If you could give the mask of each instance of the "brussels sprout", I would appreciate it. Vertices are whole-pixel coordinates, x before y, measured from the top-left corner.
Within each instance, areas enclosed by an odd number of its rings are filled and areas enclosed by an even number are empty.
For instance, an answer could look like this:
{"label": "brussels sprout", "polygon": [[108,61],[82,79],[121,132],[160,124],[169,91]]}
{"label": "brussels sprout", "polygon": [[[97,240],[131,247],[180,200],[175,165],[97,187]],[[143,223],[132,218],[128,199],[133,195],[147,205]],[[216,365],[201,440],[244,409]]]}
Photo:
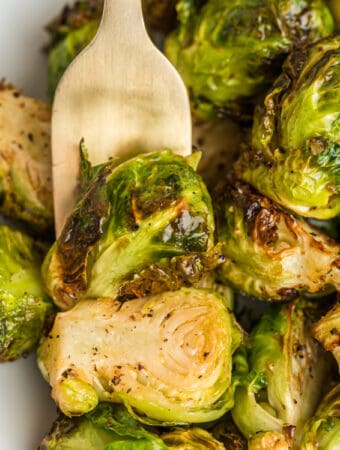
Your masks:
{"label": "brussels sprout", "polygon": [[183,423],[197,423],[211,421],[220,417],[233,406],[232,354],[240,343],[241,333],[232,315],[226,307],[224,298],[218,294],[208,290],[183,288],[175,292],[169,292],[122,303],[110,299],[84,300],[67,312],[57,314],[53,328],[39,348],[39,366],[52,387],[52,395],[62,412],[67,416],[80,415],[94,409],[99,401],[124,403],[132,413],[146,423],[160,422],[164,425],[177,425]]}
{"label": "brussels sprout", "polygon": [[316,411],[315,416],[308,421],[304,428],[301,450],[336,450],[340,448],[340,384],[337,384],[324,398]]}
{"label": "brussels sprout", "polygon": [[13,230],[1,224],[0,229],[0,361],[14,360],[34,349],[38,342],[46,321],[52,313],[52,304],[46,297],[43,291],[40,274],[40,268],[41,258],[31,238],[21,232]]}
{"label": "brussels sprout", "polygon": [[50,108],[45,102],[23,96],[21,91],[0,81],[0,212],[12,219],[23,221],[30,230],[40,234],[45,234],[53,230],[53,217],[50,142]]}
{"label": "brussels sprout", "polygon": [[289,52],[294,44],[309,41],[315,41],[332,33],[334,25],[330,12],[322,0],[238,0],[210,0],[206,1],[190,0],[180,0],[177,5],[179,26],[167,39],[165,45],[165,53],[180,73],[191,94],[194,112],[203,117],[228,113],[238,117],[251,117],[253,106],[259,96],[264,94],[279,73],[284,56]]}
{"label": "brussels sprout", "polygon": [[218,240],[224,241],[223,252],[227,258],[225,263],[219,268],[219,279],[230,284],[237,289],[248,295],[264,300],[288,300],[298,297],[303,293],[323,295],[331,291],[330,285],[340,289],[340,278],[339,261],[340,246],[329,238],[308,224],[305,220],[297,218],[281,209],[272,201],[263,196],[246,184],[229,177],[230,184],[220,186],[216,198],[216,211],[217,219],[216,224]]}
{"label": "brussels sprout", "polygon": [[331,351],[337,362],[340,371],[340,305],[338,302],[325,316],[321,318],[319,322],[314,326],[314,335],[316,339],[320,342],[327,351]]}
{"label": "brussels sprout", "polygon": [[64,309],[71,307],[79,298],[116,297],[124,300],[166,290],[176,290],[182,285],[196,283],[204,271],[215,267],[224,260],[219,247],[213,244],[214,223],[210,197],[201,179],[189,164],[196,163],[197,155],[186,158],[165,151],[140,155],[116,167],[112,162],[103,165],[92,180],[68,220],[58,241],[52,248],[44,263],[43,271],[46,287],[58,306]]}
{"label": "brussels sprout", "polygon": [[292,53],[283,66],[284,73],[278,78],[265,100],[264,105],[256,110],[253,130],[252,149],[244,153],[236,165],[236,170],[239,177],[251,184],[262,193],[287,208],[302,216],[326,219],[334,217],[340,213],[340,86],[340,34],[330,38],[325,39],[306,49],[301,49]]}
{"label": "brussels sprout", "polygon": [[168,450],[172,449],[185,450],[223,450],[224,446],[213,438],[207,431],[199,428],[177,428],[164,432],[152,427],[144,427],[131,416],[123,406],[103,403],[92,412],[83,417],[70,419],[64,416],[59,417],[49,434],[45,437],[38,450],[119,450],[123,449],[138,450]]}
{"label": "brussels sprout", "polygon": [[263,316],[258,325],[251,333],[251,344],[249,349],[240,351],[235,356],[236,371],[235,376],[240,375],[240,385],[236,388],[235,403],[232,413],[235,423],[247,439],[254,437],[256,433],[268,431],[282,433],[285,437],[290,436],[296,426],[294,449],[299,447],[299,441],[303,425],[314,412],[322,394],[322,387],[329,374],[331,365],[326,353],[311,336],[311,325],[316,313],[314,305],[301,301],[294,304],[287,304],[282,306],[272,305],[270,311]]}

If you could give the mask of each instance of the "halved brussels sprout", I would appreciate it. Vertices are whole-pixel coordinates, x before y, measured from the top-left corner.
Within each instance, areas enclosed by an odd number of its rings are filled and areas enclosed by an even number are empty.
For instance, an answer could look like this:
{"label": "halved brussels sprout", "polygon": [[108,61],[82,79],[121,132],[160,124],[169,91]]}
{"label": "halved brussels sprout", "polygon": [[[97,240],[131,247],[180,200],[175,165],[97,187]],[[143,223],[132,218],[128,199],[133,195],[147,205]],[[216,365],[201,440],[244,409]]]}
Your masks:
{"label": "halved brussels sprout", "polygon": [[226,261],[218,270],[219,279],[230,284],[240,291],[263,300],[287,300],[296,298],[304,293],[322,295],[329,293],[333,287],[340,289],[340,246],[328,237],[302,219],[297,218],[282,209],[272,201],[260,194],[248,185],[229,177],[230,183],[221,185],[216,195],[216,220],[217,236],[219,240],[224,242],[223,252],[226,257]]}
{"label": "halved brussels sprout", "polygon": [[279,73],[283,59],[295,44],[308,41],[313,42],[332,33],[334,26],[330,12],[323,0],[238,0],[209,0],[205,1],[189,0],[180,0],[177,5],[179,26],[166,40],[165,53],[178,70],[190,92],[194,111],[199,115],[205,117],[229,113],[235,116],[250,118],[258,96],[263,96]]}
{"label": "halved brussels sprout", "polygon": [[277,80],[265,100],[264,105],[256,110],[253,130],[252,149],[244,153],[236,165],[237,175],[251,184],[262,193],[278,203],[302,216],[327,219],[337,216],[340,212],[340,39],[340,35],[335,35],[306,48],[299,49],[292,53],[284,64],[283,73]]}
{"label": "halved brussels sprout", "polygon": [[22,91],[0,81],[0,212],[9,217],[24,222],[26,227],[39,235],[50,233],[53,228],[53,214],[51,168],[50,139],[50,107],[45,102],[27,97],[22,95]]}
{"label": "halved brussels sprout", "polygon": [[325,397],[320,404],[313,418],[308,421],[304,428],[303,436],[301,446],[301,450],[336,450],[340,448],[340,384],[337,384]]}
{"label": "halved brussels sprout", "polygon": [[197,154],[185,159],[168,151],[162,151],[138,156],[116,167],[112,161],[100,167],[69,218],[58,241],[52,248],[44,263],[43,272],[47,290],[57,305],[64,309],[71,307],[81,298],[109,297],[127,299],[167,290],[175,290],[181,286],[195,283],[205,271],[214,267],[224,260],[219,246],[214,247],[214,222],[210,197],[204,184],[190,164],[196,164]]}
{"label": "halved brussels sprout", "polygon": [[318,323],[314,327],[314,335],[317,340],[321,343],[326,350],[331,352],[336,360],[340,371],[340,303],[337,303],[325,316],[320,319]]}
{"label": "halved brussels sprout", "polygon": [[40,272],[41,256],[30,237],[19,231],[13,230],[1,224],[0,229],[0,361],[7,361],[14,360],[33,350],[37,345],[46,322],[53,311],[52,303],[48,299],[43,290]]}
{"label": "halved brussels sprout", "polygon": [[232,354],[240,343],[241,333],[231,313],[226,307],[224,298],[213,291],[183,288],[181,290],[133,300],[123,303],[109,299],[83,300],[68,312],[57,314],[53,328],[39,348],[39,366],[52,387],[52,395],[62,412],[67,416],[81,415],[95,408],[99,401],[124,403],[132,413],[145,423],[157,423],[162,425],[205,422],[217,419],[233,406]]}
{"label": "halved brussels sprout", "polygon": [[295,427],[294,448],[298,448],[302,429],[307,419],[312,416],[322,395],[322,390],[331,370],[331,363],[320,345],[312,338],[311,329],[315,314],[315,305],[301,301],[294,304],[288,304],[281,306],[273,305],[268,313],[263,316],[258,325],[251,333],[250,348],[238,351],[235,357],[236,370],[234,376],[240,375],[240,385],[236,388],[235,399],[235,405],[232,411],[232,415],[236,424],[247,439],[253,438],[257,433],[266,431],[282,433],[291,437]]}
{"label": "halved brussels sprout", "polygon": [[224,450],[224,446],[205,430],[196,427],[190,428],[175,428],[165,432],[153,427],[143,426],[132,417],[123,406],[103,403],[92,412],[80,418],[69,418],[62,416],[55,422],[50,432],[41,443],[39,450],[120,450],[124,449],[135,450],[169,450],[173,449],[184,450]]}

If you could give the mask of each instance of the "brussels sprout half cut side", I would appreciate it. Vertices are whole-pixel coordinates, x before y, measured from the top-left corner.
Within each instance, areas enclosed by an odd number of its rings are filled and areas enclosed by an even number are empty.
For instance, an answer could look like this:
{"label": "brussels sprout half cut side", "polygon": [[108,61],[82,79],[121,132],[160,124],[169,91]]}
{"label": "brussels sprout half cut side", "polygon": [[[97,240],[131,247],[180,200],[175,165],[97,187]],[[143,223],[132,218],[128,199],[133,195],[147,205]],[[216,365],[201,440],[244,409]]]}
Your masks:
{"label": "brussels sprout half cut side", "polygon": [[146,423],[168,425],[209,422],[219,418],[233,406],[234,383],[232,376],[232,355],[241,342],[242,334],[232,314],[227,308],[223,297],[209,290],[183,288],[174,292],[167,292],[122,303],[109,299],[83,300],[69,311],[57,314],[53,328],[39,348],[39,366],[52,388],[52,395],[62,412],[68,416],[77,416],[93,410],[99,401],[123,403],[134,416]]}

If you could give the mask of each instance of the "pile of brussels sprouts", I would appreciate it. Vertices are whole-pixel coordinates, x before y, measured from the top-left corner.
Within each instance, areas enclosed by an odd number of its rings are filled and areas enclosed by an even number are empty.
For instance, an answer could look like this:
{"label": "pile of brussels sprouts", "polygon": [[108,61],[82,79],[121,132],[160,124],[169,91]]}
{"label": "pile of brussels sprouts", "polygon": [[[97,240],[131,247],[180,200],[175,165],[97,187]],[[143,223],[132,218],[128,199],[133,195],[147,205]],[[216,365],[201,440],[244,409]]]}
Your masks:
{"label": "pile of brussels sprouts", "polygon": [[[186,159],[168,150],[143,154],[117,165],[113,160],[93,168],[87,158],[86,142],[80,142],[81,170],[78,202],[54,244],[49,145],[50,108],[45,103],[28,98],[10,85],[0,84],[0,194],[2,214],[14,221],[14,226],[0,225],[0,361],[11,361],[37,348],[39,365],[61,414],[40,445],[40,450],[189,449],[340,450],[340,305],[337,301],[340,284],[340,38],[340,8],[337,1],[309,0],[146,0],[142,3],[151,37],[156,40],[183,77],[191,99],[196,151]],[[48,27],[52,39],[48,51],[48,88],[50,97],[68,64],[93,37],[99,25],[103,2],[99,0],[82,0],[67,8]]]}

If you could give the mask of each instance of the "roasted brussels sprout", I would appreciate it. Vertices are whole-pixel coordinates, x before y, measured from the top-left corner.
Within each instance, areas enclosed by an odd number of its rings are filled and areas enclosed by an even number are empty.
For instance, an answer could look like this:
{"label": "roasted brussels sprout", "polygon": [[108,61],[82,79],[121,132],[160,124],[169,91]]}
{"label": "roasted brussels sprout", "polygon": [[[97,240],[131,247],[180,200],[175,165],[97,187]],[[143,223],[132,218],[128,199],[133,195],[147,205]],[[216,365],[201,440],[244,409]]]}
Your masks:
{"label": "roasted brussels sprout", "polygon": [[1,224],[0,229],[0,361],[14,360],[31,351],[36,347],[47,319],[52,315],[52,304],[43,292],[40,271],[41,258],[31,238],[19,231],[13,230]]}
{"label": "roasted brussels sprout", "polygon": [[265,99],[264,106],[257,109],[254,122],[252,144],[253,148],[242,155],[236,166],[238,176],[251,184],[262,193],[287,208],[302,216],[326,219],[334,217],[340,213],[340,86],[340,34],[330,38],[325,39],[306,49],[300,49],[290,55],[283,67],[284,72],[278,79]]}
{"label": "roasted brussels sprout", "polygon": [[26,227],[38,234],[48,234],[53,228],[53,215],[51,169],[50,140],[50,108],[45,102],[23,96],[22,91],[0,81],[0,212],[9,217],[24,222]]}
{"label": "roasted brussels sprout", "polygon": [[197,163],[197,153],[186,159],[169,151],[140,155],[116,167],[112,162],[103,165],[90,183],[67,222],[59,239],[52,248],[44,263],[43,272],[47,290],[57,305],[64,309],[73,306],[79,298],[107,297],[124,299],[137,297],[166,290],[174,290],[185,284],[194,284],[206,270],[211,269],[224,260],[219,247],[213,243],[214,223],[210,197],[201,179],[190,165]]}
{"label": "roasted brussels sprout", "polygon": [[[256,328],[252,331],[250,348],[241,350],[235,356],[235,376],[240,375],[240,385],[236,388],[235,399],[235,405],[232,411],[233,420],[247,439],[254,438],[256,433],[269,431],[280,433],[291,438],[296,426],[294,448],[299,448],[299,442],[303,425],[313,414],[322,395],[322,389],[331,369],[331,365],[326,353],[311,336],[311,327],[316,313],[314,305],[303,301],[287,304],[282,306],[272,305],[271,309],[262,318]],[[262,437],[269,439],[270,435]]]}
{"label": "roasted brussels sprout", "polygon": [[337,384],[324,398],[316,411],[315,416],[308,421],[304,428],[303,436],[301,446],[301,450],[336,450],[340,448],[340,384]]}
{"label": "roasted brussels sprout", "polygon": [[340,371],[340,303],[337,303],[325,316],[321,318],[314,328],[314,335],[317,340],[322,344],[327,351],[331,351],[337,362]]}
{"label": "roasted brussels sprout", "polygon": [[340,245],[335,242],[308,224],[305,220],[296,218],[279,207],[272,201],[263,196],[245,183],[235,180],[230,176],[228,185],[223,184],[217,189],[216,200],[216,225],[218,239],[224,242],[223,252],[226,257],[226,261],[218,270],[219,279],[230,284],[238,290],[246,294],[264,300],[288,300],[296,298],[305,293],[322,295],[328,293],[332,290],[331,286],[340,289]]}
{"label": "roasted brussels sprout", "polygon": [[57,314],[54,326],[39,348],[39,366],[52,387],[52,395],[62,412],[69,416],[80,415],[94,409],[99,401],[122,402],[145,423],[163,422],[163,425],[212,421],[220,417],[233,406],[232,354],[240,343],[241,333],[222,296],[209,290],[183,288],[175,292],[169,292],[122,303],[109,299],[83,300],[68,312]]}
{"label": "roasted brussels sprout", "polygon": [[210,0],[204,1],[180,0],[177,5],[179,26],[167,39],[165,45],[165,53],[180,73],[190,92],[194,111],[200,116],[207,117],[228,113],[238,117],[251,117],[254,104],[259,96],[263,95],[279,73],[284,56],[288,53],[294,44],[309,41],[315,41],[332,33],[334,25],[332,17],[325,3],[321,0],[241,0],[236,2],[232,0]]}
{"label": "roasted brussels sprout", "polygon": [[127,411],[123,406],[103,403],[93,411],[80,418],[68,418],[62,415],[55,423],[52,429],[40,445],[39,450],[120,450],[124,449],[167,450],[173,449],[184,450],[224,450],[225,447],[206,431],[200,428],[175,428],[168,431],[162,431],[150,426],[146,427],[137,422]]}

